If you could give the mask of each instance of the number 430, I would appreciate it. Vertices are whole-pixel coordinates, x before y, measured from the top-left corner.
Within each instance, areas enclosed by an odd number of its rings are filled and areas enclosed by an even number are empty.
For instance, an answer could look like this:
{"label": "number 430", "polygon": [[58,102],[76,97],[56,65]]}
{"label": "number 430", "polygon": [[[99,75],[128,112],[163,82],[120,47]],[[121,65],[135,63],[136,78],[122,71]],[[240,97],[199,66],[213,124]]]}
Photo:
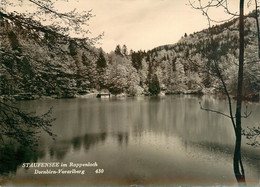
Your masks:
{"label": "number 430", "polygon": [[96,169],[95,172],[96,174],[100,174],[104,173],[104,169]]}

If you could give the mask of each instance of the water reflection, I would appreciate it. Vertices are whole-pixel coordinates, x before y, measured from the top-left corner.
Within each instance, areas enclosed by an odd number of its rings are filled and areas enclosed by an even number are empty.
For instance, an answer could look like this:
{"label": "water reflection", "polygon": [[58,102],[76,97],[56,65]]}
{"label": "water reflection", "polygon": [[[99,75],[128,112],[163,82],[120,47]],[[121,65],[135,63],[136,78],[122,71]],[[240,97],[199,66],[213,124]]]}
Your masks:
{"label": "water reflection", "polygon": [[[235,139],[233,128],[228,119],[217,115],[201,111],[198,103],[200,99],[209,107],[214,106],[218,110],[225,112],[225,101],[216,100],[208,98],[201,99],[190,96],[172,96],[161,98],[135,98],[103,100],[89,99],[57,100],[32,102],[24,102],[22,107],[34,109],[38,112],[54,105],[54,114],[57,119],[53,129],[58,136],[54,143],[48,136],[42,135],[39,149],[44,151],[38,151],[34,159],[41,162],[52,161],[68,162],[73,161],[81,162],[96,161],[107,171],[101,176],[90,174],[86,175],[79,179],[74,177],[69,179],[77,183],[76,179],[82,183],[100,181],[101,184],[169,184],[192,184],[196,185],[235,184],[235,179],[232,167],[233,152]],[[243,144],[243,154],[249,183],[257,184],[260,172],[259,151]],[[29,171],[27,175],[17,164],[18,169],[12,180],[31,176]],[[50,176],[44,176],[49,185],[54,179]],[[259,110],[259,105],[252,105],[253,112]],[[258,115],[253,116],[248,123],[258,119]]]}
{"label": "water reflection", "polygon": [[129,136],[128,133],[118,133],[117,136],[119,138],[117,138],[119,145],[122,145],[124,143],[126,145],[127,145],[129,140]]}
{"label": "water reflection", "polygon": [[59,161],[62,161],[66,156],[66,155],[71,149],[72,147],[72,151],[77,152],[83,147],[87,151],[99,143],[104,143],[107,137],[107,134],[105,133],[99,133],[94,134],[86,134],[83,136],[78,136],[68,140],[57,141],[52,144],[48,145],[49,152],[50,156],[55,158]]}
{"label": "water reflection", "polygon": [[5,176],[7,176],[11,174],[9,173],[15,174],[17,171],[18,167],[19,167],[25,162],[35,162],[37,161],[39,157],[44,157],[44,152],[42,151],[38,151],[38,152],[30,147],[20,146],[15,145],[13,144],[9,144],[11,145],[6,145],[0,146],[0,175]]}
{"label": "water reflection", "polygon": [[[87,151],[99,143],[104,143],[107,137],[107,133],[101,133],[99,134],[87,134],[81,137],[76,137],[70,140],[66,141],[58,141],[54,142],[48,147],[48,151],[41,150],[40,147],[29,147],[12,144],[6,145],[0,147],[0,175],[7,175],[11,173],[16,173],[17,169],[24,163],[36,162],[40,159],[44,158],[46,155],[46,153],[50,155],[51,158],[54,158],[61,162],[65,158],[68,151],[69,153],[71,146],[75,152],[79,151],[82,146]],[[123,144],[127,145],[128,141],[128,133],[118,133],[111,135],[117,141],[119,145]]]}

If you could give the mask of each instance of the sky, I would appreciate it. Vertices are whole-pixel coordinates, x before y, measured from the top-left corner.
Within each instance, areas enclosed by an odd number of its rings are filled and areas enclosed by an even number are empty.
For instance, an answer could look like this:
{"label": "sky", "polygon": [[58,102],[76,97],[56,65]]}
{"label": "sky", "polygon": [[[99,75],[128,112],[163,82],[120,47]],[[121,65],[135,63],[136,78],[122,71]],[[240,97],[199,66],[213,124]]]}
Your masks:
{"label": "sky", "polygon": [[[208,27],[208,23],[206,17],[198,10],[193,9],[188,4],[188,0],[69,0],[67,3],[66,0],[61,0],[56,3],[57,10],[66,11],[76,8],[78,11],[91,10],[95,17],[91,18],[89,25],[92,37],[96,36],[104,32],[103,38],[98,42],[102,43],[96,46],[101,47],[107,52],[109,52],[115,49],[116,45],[126,45],[128,49],[139,50],[148,50],[163,45],[176,43],[185,33],[190,34],[199,31]],[[216,9],[209,13],[211,17],[217,20],[225,19],[229,16],[221,9]],[[239,5],[238,4],[239,0],[228,0],[230,9],[233,12],[238,12]]]}
{"label": "sky", "polygon": [[[104,32],[104,37],[100,42],[102,43],[101,47],[107,52],[114,50],[117,44],[126,45],[128,49],[139,50],[139,49],[146,50],[152,49],[155,47],[163,45],[176,43],[185,33],[190,34],[208,27],[208,23],[206,18],[200,11],[192,9],[188,4],[188,0],[79,0],[78,3],[87,8],[92,9],[96,17],[91,20],[90,25],[90,29],[94,35]],[[227,15],[222,11],[212,13],[212,16],[217,19],[224,19]],[[230,6],[235,10],[239,8],[233,8],[238,6],[236,0],[230,0]]]}

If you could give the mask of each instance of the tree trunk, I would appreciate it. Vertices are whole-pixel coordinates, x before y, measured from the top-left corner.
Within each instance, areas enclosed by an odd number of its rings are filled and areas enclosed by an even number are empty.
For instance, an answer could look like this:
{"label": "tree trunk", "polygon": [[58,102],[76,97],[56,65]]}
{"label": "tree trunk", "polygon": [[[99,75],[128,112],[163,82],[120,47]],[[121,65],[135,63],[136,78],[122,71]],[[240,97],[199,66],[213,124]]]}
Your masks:
{"label": "tree trunk", "polygon": [[[233,163],[234,172],[236,179],[238,183],[238,184],[243,186],[246,185],[244,170],[241,156],[241,130],[236,136],[236,141],[234,154]],[[238,130],[237,131],[238,133]]]}
{"label": "tree trunk", "polygon": [[236,139],[235,152],[234,150],[233,167],[235,176],[239,185],[245,185],[245,179],[244,170],[242,162],[241,153],[241,118],[242,98],[243,77],[244,53],[244,0],[240,0],[240,6],[239,27],[240,42],[239,51],[239,63],[237,93],[236,117],[236,127],[235,131]]}
{"label": "tree trunk", "polygon": [[255,15],[257,30],[258,44],[258,56],[260,60],[260,30],[259,26],[258,13],[258,5],[257,0],[255,0],[255,5],[256,7],[255,12],[256,10]]}

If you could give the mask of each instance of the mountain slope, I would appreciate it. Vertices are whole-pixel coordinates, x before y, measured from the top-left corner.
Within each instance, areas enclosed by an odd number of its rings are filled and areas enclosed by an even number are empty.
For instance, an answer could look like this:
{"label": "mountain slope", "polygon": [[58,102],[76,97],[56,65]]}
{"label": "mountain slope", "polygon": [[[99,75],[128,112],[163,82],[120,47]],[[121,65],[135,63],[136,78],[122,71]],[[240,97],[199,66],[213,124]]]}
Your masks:
{"label": "mountain slope", "polygon": [[[173,45],[167,45],[158,47],[148,52],[148,53],[152,58],[158,65],[157,72],[160,82],[167,86],[166,87],[168,92],[196,92],[200,91],[204,93],[209,92],[221,92],[222,85],[217,77],[211,75],[214,73],[213,68],[215,63],[218,65],[224,79],[231,93],[233,93],[236,80],[238,57],[239,36],[238,35],[238,20],[235,19],[227,23],[213,27],[208,30],[204,30],[200,32],[192,34],[179,40],[180,41]],[[260,77],[259,62],[257,55],[257,44],[256,26],[254,18],[247,18],[245,22],[246,33],[245,38],[246,47],[245,48],[245,94],[249,97],[254,97],[258,94]],[[169,67],[173,69],[170,71]],[[176,86],[171,82],[174,82]]]}
{"label": "mountain slope", "polygon": [[[59,98],[66,97],[75,97],[76,95],[89,93],[94,90],[106,89],[115,94],[125,93],[129,95],[153,94],[166,93],[170,94],[177,93],[223,93],[221,81],[215,75],[215,67],[217,66],[231,94],[234,93],[235,88],[237,68],[239,39],[238,34],[238,20],[236,19],[221,25],[215,26],[209,29],[198,32],[182,38],[176,44],[160,46],[149,51],[131,51],[129,55],[125,45],[123,48],[117,47],[116,51],[109,54],[104,53],[102,49],[98,49],[87,45],[79,45],[72,40],[62,40],[54,33],[47,33],[37,30],[28,30],[22,27],[18,20],[13,22],[2,17],[0,19],[0,34],[1,38],[0,55],[1,62],[0,71],[0,95],[14,95],[20,98],[27,96],[27,98],[36,98],[40,96],[50,96]],[[255,20],[251,18],[247,18],[245,23],[246,25],[246,39],[245,90],[245,97],[253,99],[259,99],[259,84],[260,77],[259,62],[257,56],[257,48],[256,27]]]}

